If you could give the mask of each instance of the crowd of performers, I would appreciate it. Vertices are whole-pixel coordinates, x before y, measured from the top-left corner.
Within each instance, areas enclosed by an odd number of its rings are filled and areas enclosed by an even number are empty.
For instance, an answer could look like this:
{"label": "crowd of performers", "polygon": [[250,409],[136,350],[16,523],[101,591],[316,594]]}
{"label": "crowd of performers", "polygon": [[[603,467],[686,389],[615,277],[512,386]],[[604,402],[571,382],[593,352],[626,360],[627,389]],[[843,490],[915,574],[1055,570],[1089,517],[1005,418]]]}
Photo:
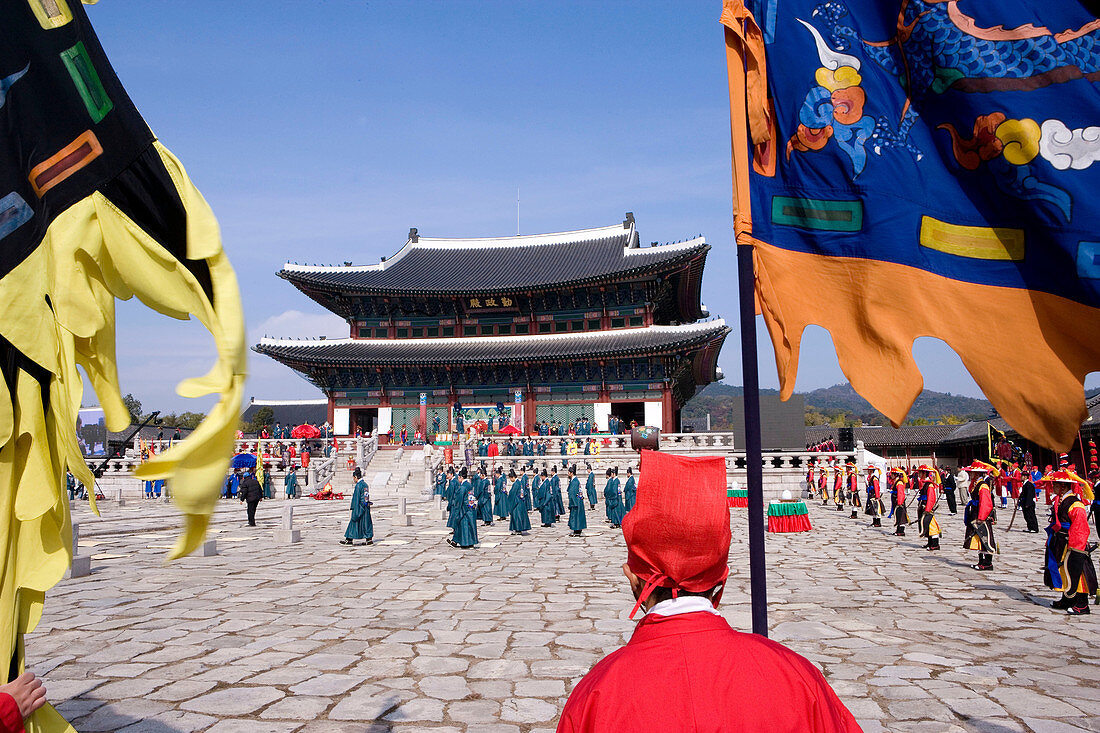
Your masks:
{"label": "crowd of performers", "polygon": [[[548,456],[552,445],[548,439],[538,439],[531,437],[525,437],[517,440],[510,438],[501,444],[489,439],[480,439],[475,442],[474,451],[478,457],[485,458],[507,457]],[[562,457],[568,458],[579,455],[596,456],[600,454],[603,440],[599,438],[570,438],[559,441],[558,451]]]}
{"label": "crowd of performers", "polygon": [[[587,511],[594,511],[600,502],[596,474],[590,463],[586,465],[583,483],[576,464],[568,465],[560,473],[556,464],[540,471],[528,464],[512,466],[506,474],[503,465],[491,470],[483,463],[475,468],[449,466],[436,475],[433,494],[441,496],[446,505],[447,525],[453,532],[448,542],[455,547],[472,548],[478,545],[478,521],[483,527],[507,520],[511,535],[526,535],[532,528],[531,514],[537,511],[539,525],[545,529],[553,529],[565,516],[570,537],[580,537],[588,526]],[[617,529],[634,505],[636,497],[636,481],[631,468],[626,469],[625,483],[620,482],[618,467],[609,467],[605,472],[602,492],[606,524]]]}
{"label": "crowd of performers", "polygon": [[[1063,595],[1051,606],[1077,616],[1090,613],[1089,598],[1097,595],[1097,575],[1091,556],[1097,545],[1090,541],[1089,512],[1100,535],[1100,469],[1093,461],[1087,479],[1081,478],[1063,457],[1059,470],[1035,471],[1029,465],[1023,469],[1006,461],[997,461],[996,465],[976,460],[958,475],[966,481],[968,499],[962,512],[965,529],[963,548],[977,552],[977,562],[971,566],[977,571],[993,570],[993,557],[1000,551],[993,529],[998,522],[996,498],[1001,496],[1003,509],[1010,495],[1023,515],[1027,532],[1039,532],[1036,514],[1037,496],[1046,491],[1050,508],[1044,568],[1044,584]],[[946,499],[950,514],[957,514],[955,475],[925,464],[909,471],[897,467],[887,469],[883,488],[880,467],[866,466],[861,487],[859,467],[851,460],[843,465],[836,459],[812,459],[805,479],[810,496],[839,511],[850,509],[850,518],[857,519],[861,511],[872,519],[872,527],[881,527],[883,516],[893,520],[894,536],[905,536],[907,527],[915,523],[928,551],[939,551],[942,531],[937,515],[941,515],[941,499]],[[915,518],[911,518],[909,508],[915,502]],[[890,505],[888,513],[885,503],[888,494]]]}

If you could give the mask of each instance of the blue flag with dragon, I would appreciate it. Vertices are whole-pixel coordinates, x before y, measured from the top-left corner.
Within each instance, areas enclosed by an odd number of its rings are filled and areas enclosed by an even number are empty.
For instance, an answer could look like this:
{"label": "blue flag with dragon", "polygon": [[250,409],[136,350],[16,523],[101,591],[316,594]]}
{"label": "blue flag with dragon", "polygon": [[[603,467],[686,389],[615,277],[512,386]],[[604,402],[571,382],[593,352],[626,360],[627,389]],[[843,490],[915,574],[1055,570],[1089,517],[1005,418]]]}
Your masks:
{"label": "blue flag with dragon", "polygon": [[911,354],[913,339],[928,335],[945,340],[959,355],[984,392],[1018,432],[1052,447],[1067,447],[1084,417],[1084,376],[1100,366],[1100,207],[1095,196],[1100,180],[1100,20],[1076,1],[880,0],[728,0],[722,18],[737,49],[747,48],[749,128],[740,142],[751,147],[751,241],[756,248],[758,306],[768,324],[776,350],[783,393],[793,392],[802,329],[814,323],[831,331],[842,367],[856,389],[896,423],[900,423],[924,384]]}

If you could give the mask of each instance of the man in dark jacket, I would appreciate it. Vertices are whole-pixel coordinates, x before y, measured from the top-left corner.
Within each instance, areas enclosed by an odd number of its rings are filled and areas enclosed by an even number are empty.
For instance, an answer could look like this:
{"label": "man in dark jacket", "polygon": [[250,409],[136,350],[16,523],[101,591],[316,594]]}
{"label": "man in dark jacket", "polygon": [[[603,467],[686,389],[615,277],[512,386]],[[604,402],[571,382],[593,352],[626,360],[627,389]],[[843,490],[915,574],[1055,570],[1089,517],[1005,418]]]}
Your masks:
{"label": "man in dark jacket", "polygon": [[239,488],[239,496],[241,501],[246,503],[248,524],[250,526],[256,526],[255,517],[256,509],[263,496],[263,491],[261,486],[253,474],[250,470],[246,470],[240,481]]}
{"label": "man in dark jacket", "polygon": [[955,475],[950,469],[942,468],[940,472],[944,494],[951,514],[957,514],[956,491],[957,489]]}

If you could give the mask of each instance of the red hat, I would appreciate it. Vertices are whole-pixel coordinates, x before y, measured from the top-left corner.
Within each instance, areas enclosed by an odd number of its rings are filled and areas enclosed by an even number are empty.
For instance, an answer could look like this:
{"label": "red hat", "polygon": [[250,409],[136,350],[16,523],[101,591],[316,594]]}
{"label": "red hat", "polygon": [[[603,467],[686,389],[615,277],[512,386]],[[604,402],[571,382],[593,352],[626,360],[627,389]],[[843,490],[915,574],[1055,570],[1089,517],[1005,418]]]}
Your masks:
{"label": "red hat", "polygon": [[[645,449],[641,453],[636,502],[621,524],[629,554],[627,564],[632,572],[646,583],[630,615],[634,615],[655,587],[671,588],[675,597],[679,591],[696,592],[707,591],[724,582],[729,573],[728,560],[731,538],[729,510],[727,500],[725,459],[721,456],[685,457]],[[721,593],[712,600],[716,606]]]}

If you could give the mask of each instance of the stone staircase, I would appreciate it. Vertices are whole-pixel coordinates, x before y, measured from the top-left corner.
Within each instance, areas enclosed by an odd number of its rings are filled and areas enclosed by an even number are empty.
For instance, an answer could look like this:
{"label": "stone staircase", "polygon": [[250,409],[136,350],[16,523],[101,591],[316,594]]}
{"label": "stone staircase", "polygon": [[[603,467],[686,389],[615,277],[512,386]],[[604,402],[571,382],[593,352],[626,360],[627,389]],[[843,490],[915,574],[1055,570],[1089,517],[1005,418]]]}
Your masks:
{"label": "stone staircase", "polygon": [[[423,466],[423,450],[407,448],[403,450],[384,449],[377,451],[363,469],[363,475],[371,488],[372,498],[397,498],[402,497],[412,500],[420,500],[424,481]],[[337,480],[340,486],[350,489],[355,483],[345,463],[337,469]]]}

